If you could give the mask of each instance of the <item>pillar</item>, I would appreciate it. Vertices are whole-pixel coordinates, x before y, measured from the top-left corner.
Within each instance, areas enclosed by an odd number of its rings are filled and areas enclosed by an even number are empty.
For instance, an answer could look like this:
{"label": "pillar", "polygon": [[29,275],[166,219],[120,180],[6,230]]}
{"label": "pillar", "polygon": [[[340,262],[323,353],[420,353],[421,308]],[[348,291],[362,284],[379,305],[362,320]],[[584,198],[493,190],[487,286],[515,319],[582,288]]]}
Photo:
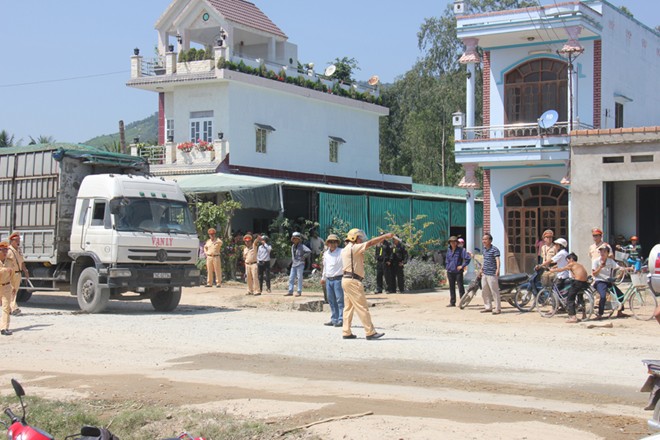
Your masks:
{"label": "pillar", "polygon": [[476,67],[475,65],[481,61],[477,51],[478,39],[476,38],[464,38],[463,42],[465,46],[465,52],[459,60],[459,63],[466,64],[466,127],[470,128],[475,126],[475,105],[476,75]]}

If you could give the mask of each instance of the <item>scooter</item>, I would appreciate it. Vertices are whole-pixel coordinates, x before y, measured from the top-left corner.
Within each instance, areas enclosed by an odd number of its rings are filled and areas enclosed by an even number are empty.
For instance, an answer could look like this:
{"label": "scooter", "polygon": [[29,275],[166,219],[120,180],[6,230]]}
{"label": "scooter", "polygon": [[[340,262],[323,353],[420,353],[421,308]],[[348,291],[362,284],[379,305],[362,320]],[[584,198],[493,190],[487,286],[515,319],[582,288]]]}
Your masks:
{"label": "scooter", "polygon": [[647,367],[649,376],[639,392],[650,392],[649,400],[645,410],[653,411],[653,417],[647,421],[649,428],[660,432],[660,360],[644,360],[642,361]]}
{"label": "scooter", "polygon": [[[531,276],[524,274],[513,274],[500,276],[498,279],[498,284],[500,292],[500,297],[501,301],[506,301],[513,306],[517,307],[515,303],[515,298],[518,292],[518,287],[523,283],[527,283]],[[471,301],[481,287],[481,276],[479,275],[467,286],[465,293],[461,298],[459,304],[459,308],[464,309]]]}
{"label": "scooter", "polygon": [[[5,408],[4,413],[9,419],[10,424],[0,420],[0,422],[7,430],[7,439],[34,440],[54,440],[54,437],[48,433],[36,427],[30,426],[26,420],[26,407],[23,401],[25,394],[24,390],[18,381],[11,379],[12,386],[21,404],[23,414],[21,418],[15,415],[10,408]],[[106,429],[88,426],[83,426],[80,433],[68,436],[64,439],[93,440],[120,440]]]}

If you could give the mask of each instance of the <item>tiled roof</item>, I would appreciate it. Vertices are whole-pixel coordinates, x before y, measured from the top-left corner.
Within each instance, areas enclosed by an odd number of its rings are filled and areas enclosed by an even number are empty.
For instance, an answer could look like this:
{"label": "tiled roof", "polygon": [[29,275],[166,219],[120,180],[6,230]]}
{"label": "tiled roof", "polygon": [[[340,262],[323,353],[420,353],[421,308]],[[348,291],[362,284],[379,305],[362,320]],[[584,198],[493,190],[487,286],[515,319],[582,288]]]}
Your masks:
{"label": "tiled roof", "polygon": [[284,38],[288,38],[285,33],[266,16],[257,6],[250,2],[243,0],[207,0],[213,7],[229,20],[252,28],[274,34]]}

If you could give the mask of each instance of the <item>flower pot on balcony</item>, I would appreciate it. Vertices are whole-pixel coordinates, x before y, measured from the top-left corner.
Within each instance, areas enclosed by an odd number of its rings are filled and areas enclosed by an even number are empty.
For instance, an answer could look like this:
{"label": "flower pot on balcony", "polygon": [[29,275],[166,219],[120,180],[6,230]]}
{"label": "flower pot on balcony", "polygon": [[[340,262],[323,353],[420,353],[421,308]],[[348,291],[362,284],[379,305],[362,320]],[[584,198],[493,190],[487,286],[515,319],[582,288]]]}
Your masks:
{"label": "flower pot on balcony", "polygon": [[200,151],[194,147],[191,151],[177,150],[176,157],[177,155],[177,163],[191,164],[200,163],[210,162],[214,160],[215,156],[215,152],[213,150],[207,151]]}

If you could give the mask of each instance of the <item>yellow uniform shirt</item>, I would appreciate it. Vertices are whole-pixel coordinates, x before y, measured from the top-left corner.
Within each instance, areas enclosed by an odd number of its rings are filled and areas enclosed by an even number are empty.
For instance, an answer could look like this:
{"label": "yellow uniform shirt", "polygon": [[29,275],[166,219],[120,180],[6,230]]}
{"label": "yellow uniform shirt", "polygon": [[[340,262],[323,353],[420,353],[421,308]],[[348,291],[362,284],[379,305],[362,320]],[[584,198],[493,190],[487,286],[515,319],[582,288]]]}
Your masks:
{"label": "yellow uniform shirt", "polygon": [[204,246],[204,252],[207,257],[212,257],[219,256],[221,253],[222,244],[223,244],[222,240],[218,238],[213,239],[215,240],[208,239]]}

